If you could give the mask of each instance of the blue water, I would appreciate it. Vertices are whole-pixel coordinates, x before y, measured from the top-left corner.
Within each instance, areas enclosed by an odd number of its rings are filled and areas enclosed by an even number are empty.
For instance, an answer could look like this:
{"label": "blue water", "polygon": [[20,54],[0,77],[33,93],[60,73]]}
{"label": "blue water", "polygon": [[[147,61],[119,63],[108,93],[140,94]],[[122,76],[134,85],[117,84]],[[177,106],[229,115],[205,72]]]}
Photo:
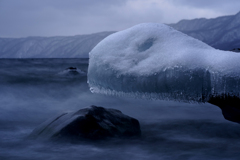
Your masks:
{"label": "blue water", "polygon": [[[76,67],[87,73],[88,59],[0,59],[0,160],[32,160],[49,159],[53,160],[80,159],[95,159],[114,160],[128,159],[147,160],[151,159],[166,160],[209,160],[217,159],[219,160],[240,159],[240,125],[232,122],[226,121],[223,117],[219,108],[210,104],[191,104],[178,102],[164,101],[154,101],[128,98],[126,97],[114,97],[102,95],[92,94],[88,88],[86,75],[78,75],[58,74],[68,67]],[[88,106],[93,105],[102,106],[108,108],[115,108],[121,110],[123,113],[138,119],[140,123],[142,131],[142,137],[138,139],[113,139],[104,141],[73,143],[44,142],[26,139],[27,137],[36,126],[51,117],[66,111],[74,111]]]}

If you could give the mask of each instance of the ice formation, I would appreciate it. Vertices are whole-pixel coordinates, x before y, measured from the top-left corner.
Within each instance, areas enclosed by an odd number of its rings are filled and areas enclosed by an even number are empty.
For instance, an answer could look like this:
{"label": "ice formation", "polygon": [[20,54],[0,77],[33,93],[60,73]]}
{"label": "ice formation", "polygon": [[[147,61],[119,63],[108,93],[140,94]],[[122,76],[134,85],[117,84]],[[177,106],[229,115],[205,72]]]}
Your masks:
{"label": "ice formation", "polygon": [[90,58],[88,72],[88,81],[91,91],[95,93],[101,93],[119,95],[135,96],[141,98],[162,99],[186,101],[191,101],[204,102],[208,100],[210,96],[223,96],[221,95],[239,96],[240,78],[240,54],[238,53],[217,50],[198,40],[188,36],[164,24],[150,23],[145,23],[134,26],[130,28],[113,34],[107,37],[98,44],[89,54]]}

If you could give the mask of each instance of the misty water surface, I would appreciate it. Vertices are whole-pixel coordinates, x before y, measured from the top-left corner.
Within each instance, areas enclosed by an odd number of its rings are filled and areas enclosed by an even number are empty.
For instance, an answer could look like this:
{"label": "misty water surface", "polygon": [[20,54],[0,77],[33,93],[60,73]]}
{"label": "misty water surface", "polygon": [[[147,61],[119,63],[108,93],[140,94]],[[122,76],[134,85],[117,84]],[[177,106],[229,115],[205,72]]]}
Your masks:
{"label": "misty water surface", "polygon": [[[191,104],[179,102],[163,101],[155,101],[136,99],[124,97],[116,97],[93,94],[89,91],[86,75],[75,75],[59,74],[65,69],[72,66],[87,72],[88,63],[88,59],[25,59],[21,60],[15,59],[0,59],[0,159],[6,160],[17,159],[27,160],[38,159],[109,159],[130,159],[145,160],[150,159],[179,160],[226,159],[240,159],[240,129],[239,124],[227,121],[223,117],[219,108],[209,104]],[[123,113],[138,119],[140,122],[142,130],[142,137],[138,139],[112,139],[94,142],[71,143],[53,142],[46,142],[30,140],[27,137],[35,127],[42,122],[55,115],[67,111],[74,111],[88,106],[93,105],[102,106],[108,108],[115,108],[121,110]]]}

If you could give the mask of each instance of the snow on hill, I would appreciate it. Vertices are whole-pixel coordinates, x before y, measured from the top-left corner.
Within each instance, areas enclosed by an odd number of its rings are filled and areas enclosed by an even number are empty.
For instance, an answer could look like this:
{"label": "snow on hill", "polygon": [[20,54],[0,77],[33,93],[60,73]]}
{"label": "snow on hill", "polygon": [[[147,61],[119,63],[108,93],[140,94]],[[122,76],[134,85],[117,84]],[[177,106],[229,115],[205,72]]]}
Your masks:
{"label": "snow on hill", "polygon": [[66,37],[62,36],[52,37],[37,37],[17,38],[0,38],[0,58],[88,58],[88,54],[94,46],[98,43],[104,38],[114,32],[102,32],[98,33],[86,35],[72,36]]}
{"label": "snow on hill", "polygon": [[190,20],[182,20],[179,22],[175,24],[168,24],[171,26],[177,30],[178,30],[186,34],[202,41],[215,48],[223,50],[231,50],[235,48],[239,48],[240,46],[240,12],[235,15],[219,17],[218,18],[208,19],[203,18]]}

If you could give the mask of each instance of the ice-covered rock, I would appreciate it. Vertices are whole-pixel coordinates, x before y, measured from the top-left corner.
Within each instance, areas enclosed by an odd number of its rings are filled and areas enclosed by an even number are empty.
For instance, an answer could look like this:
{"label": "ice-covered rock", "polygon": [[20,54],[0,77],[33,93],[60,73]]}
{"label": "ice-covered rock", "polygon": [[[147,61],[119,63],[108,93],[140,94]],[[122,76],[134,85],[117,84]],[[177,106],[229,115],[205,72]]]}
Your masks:
{"label": "ice-covered rock", "polygon": [[220,96],[226,94],[239,97],[240,79],[240,55],[234,52],[217,50],[198,40],[188,36],[164,24],[150,23],[144,23],[113,34],[107,37],[98,44],[89,54],[90,58],[88,72],[88,81],[91,91],[95,93],[101,93],[117,95],[124,95],[149,98],[188,101],[194,101],[203,102],[208,101],[211,96]]}
{"label": "ice-covered rock", "polygon": [[71,140],[96,139],[100,139],[110,137],[128,137],[139,136],[141,133],[140,126],[138,120],[123,114],[121,111],[114,109],[108,109],[101,107],[91,106],[87,108],[81,109],[75,112],[65,113],[61,114],[46,121],[41,124],[31,133],[29,137],[35,139],[44,139],[67,140]]}

